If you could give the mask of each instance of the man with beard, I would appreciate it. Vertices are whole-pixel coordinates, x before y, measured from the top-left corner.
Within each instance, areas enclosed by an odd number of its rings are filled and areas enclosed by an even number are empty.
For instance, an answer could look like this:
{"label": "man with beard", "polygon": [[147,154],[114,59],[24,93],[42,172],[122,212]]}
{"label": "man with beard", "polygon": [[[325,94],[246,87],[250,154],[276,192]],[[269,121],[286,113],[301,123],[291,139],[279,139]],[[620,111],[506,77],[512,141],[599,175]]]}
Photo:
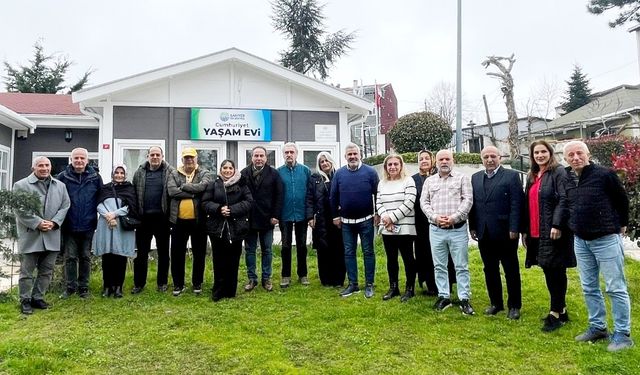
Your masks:
{"label": "man with beard", "polygon": [[436,283],[438,290],[438,298],[434,306],[437,311],[442,311],[451,306],[450,292],[447,267],[449,253],[454,261],[458,286],[457,290],[460,301],[460,309],[464,315],[474,315],[474,311],[469,301],[471,294],[468,261],[468,237],[466,220],[473,203],[472,188],[469,178],[460,172],[453,172],[454,159],[450,150],[440,150],[436,155],[436,164],[439,172],[425,180],[420,200],[422,210],[430,222],[430,241],[435,270]]}

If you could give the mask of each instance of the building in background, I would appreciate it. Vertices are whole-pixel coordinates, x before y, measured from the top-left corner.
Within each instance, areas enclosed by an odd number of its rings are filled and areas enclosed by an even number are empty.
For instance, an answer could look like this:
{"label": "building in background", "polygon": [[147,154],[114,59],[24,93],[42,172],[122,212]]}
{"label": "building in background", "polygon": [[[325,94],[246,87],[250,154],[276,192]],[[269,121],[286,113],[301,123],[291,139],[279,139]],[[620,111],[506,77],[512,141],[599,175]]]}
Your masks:
{"label": "building in background", "polygon": [[[71,149],[78,147],[83,147],[88,149],[91,162],[96,166],[98,159],[98,121],[93,117],[83,113],[78,104],[74,104],[70,95],[39,94],[31,93],[0,93],[0,106],[8,110],[20,118],[10,133],[0,131],[0,179],[4,174],[2,166],[7,166],[9,179],[8,186],[12,186],[12,182],[25,177],[30,174],[32,160],[37,156],[46,156],[52,161],[52,174],[57,174],[68,165]],[[0,123],[7,122],[2,120],[0,115]],[[23,120],[23,126],[18,122]]]}
{"label": "building in background", "polygon": [[398,106],[396,96],[391,83],[367,85],[358,84],[357,80],[353,80],[353,87],[343,89],[374,102],[374,110],[363,119],[356,119],[351,125],[351,138],[353,142],[361,146],[363,153],[363,157],[369,157],[374,155],[387,153],[390,148],[390,142],[388,138],[388,133],[396,123],[398,119]]}

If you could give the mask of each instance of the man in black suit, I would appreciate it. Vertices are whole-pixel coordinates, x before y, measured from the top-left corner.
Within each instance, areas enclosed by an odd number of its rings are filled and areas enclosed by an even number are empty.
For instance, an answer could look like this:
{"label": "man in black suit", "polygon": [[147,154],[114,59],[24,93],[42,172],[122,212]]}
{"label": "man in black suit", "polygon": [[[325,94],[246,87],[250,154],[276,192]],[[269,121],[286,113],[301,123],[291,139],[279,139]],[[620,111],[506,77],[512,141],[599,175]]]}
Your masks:
{"label": "man in black suit", "polygon": [[508,296],[507,305],[509,309],[507,317],[514,320],[520,318],[521,298],[521,282],[517,250],[520,228],[521,207],[524,197],[522,186],[517,172],[500,166],[500,155],[498,149],[493,146],[487,146],[480,153],[485,170],[477,172],[472,176],[473,198],[473,205],[469,215],[469,225],[471,237],[478,242],[480,252],[484,265],[484,270],[487,289],[491,305],[485,311],[485,315],[494,315],[504,309],[500,268],[500,262],[504,270]]}

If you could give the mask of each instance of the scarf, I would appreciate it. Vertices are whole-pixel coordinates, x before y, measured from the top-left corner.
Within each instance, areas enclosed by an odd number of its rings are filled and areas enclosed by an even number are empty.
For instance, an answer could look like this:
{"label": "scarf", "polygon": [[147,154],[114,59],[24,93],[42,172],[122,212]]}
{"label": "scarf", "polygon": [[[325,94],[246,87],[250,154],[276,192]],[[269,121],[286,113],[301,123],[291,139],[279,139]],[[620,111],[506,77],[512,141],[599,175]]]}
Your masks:
{"label": "scarf", "polygon": [[98,201],[100,203],[109,198],[119,198],[122,200],[121,206],[128,206],[129,210],[129,216],[137,217],[137,202],[135,189],[129,180],[122,183],[115,183],[111,182],[102,186],[99,192]]}
{"label": "scarf", "polygon": [[236,183],[240,180],[241,176],[241,175],[237,169],[236,169],[233,176],[226,180],[220,175],[219,176],[221,180],[222,180],[225,187],[228,187]]}

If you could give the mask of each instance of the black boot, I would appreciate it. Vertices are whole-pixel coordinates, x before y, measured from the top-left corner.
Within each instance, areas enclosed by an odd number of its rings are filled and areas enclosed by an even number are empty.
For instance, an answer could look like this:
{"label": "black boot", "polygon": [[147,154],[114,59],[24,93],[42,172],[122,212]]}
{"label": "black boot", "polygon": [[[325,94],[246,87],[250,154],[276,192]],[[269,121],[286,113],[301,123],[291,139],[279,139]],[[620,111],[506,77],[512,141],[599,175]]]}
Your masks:
{"label": "black boot", "polygon": [[397,282],[390,282],[390,287],[387,293],[383,296],[383,300],[385,301],[390,299],[396,296],[398,296],[401,294],[400,293]]}
{"label": "black boot", "polygon": [[415,296],[414,286],[407,286],[406,289],[405,293],[401,296],[400,301],[402,302],[406,302],[410,299]]}
{"label": "black boot", "polygon": [[123,296],[122,286],[116,286],[113,291],[114,298],[122,298]]}
{"label": "black boot", "polygon": [[111,296],[113,292],[113,289],[110,287],[105,287],[103,288],[102,297],[107,298]]}

